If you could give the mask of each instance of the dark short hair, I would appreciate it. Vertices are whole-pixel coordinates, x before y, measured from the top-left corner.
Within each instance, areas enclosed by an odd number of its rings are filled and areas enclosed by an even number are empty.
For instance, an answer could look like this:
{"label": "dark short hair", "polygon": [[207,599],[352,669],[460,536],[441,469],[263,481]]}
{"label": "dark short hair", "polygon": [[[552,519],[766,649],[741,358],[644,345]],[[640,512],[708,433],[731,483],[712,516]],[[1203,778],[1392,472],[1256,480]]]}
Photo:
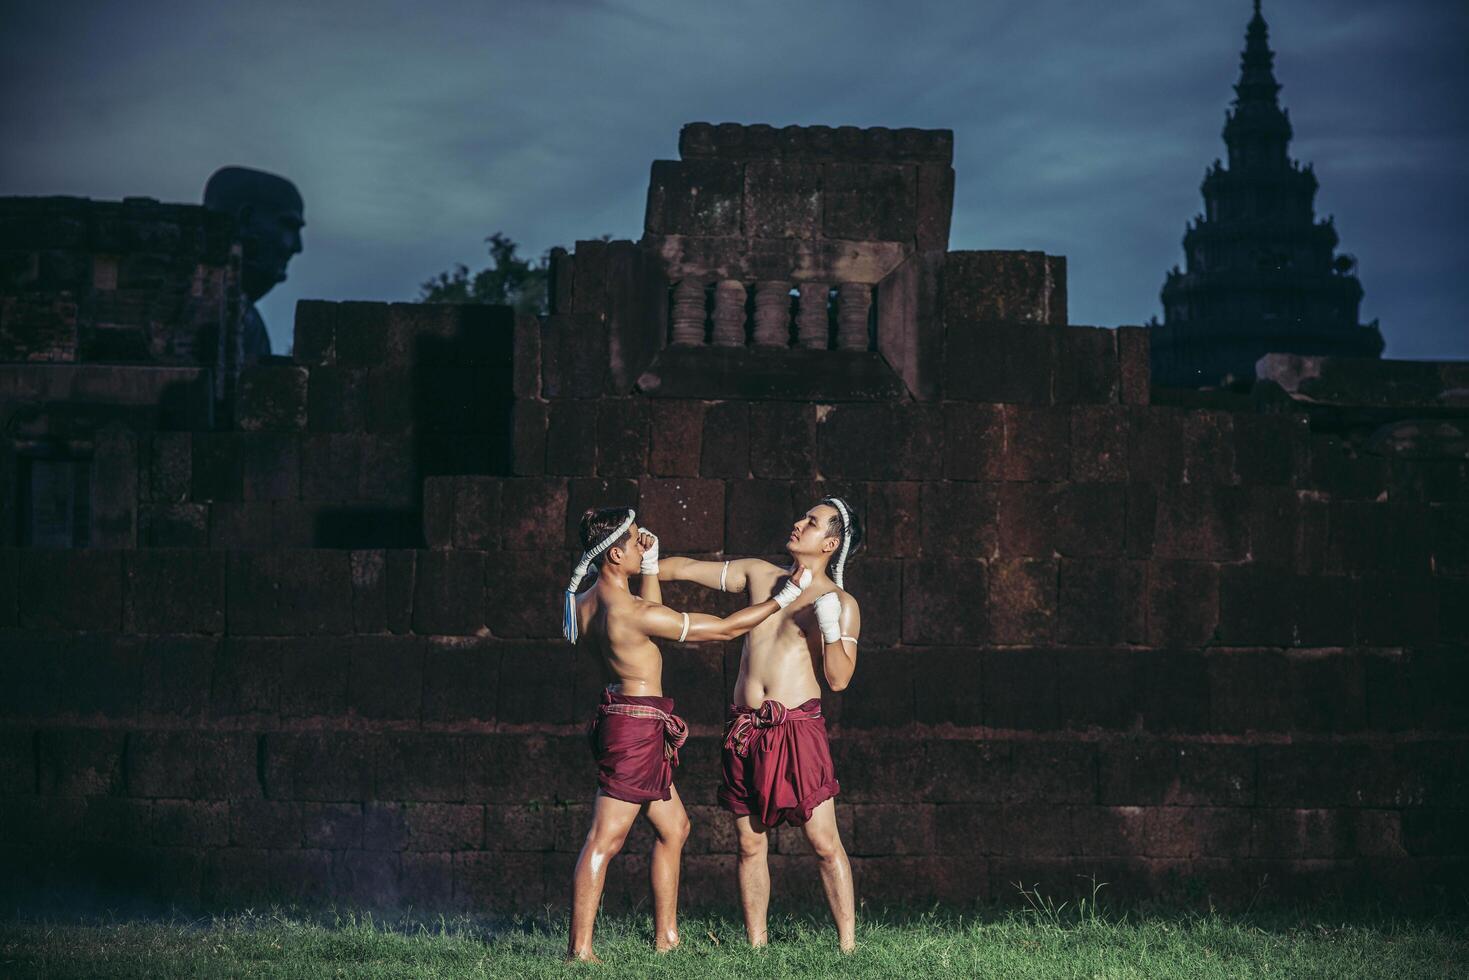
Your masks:
{"label": "dark short hair", "polygon": [[[853,505],[844,498],[840,498],[850,520],[846,529],[848,536],[847,560],[850,561],[861,546],[864,538],[863,524],[859,514]],[[838,513],[828,520],[827,535],[838,537],[843,533],[843,525],[840,509]],[[824,498],[819,502],[835,507],[834,498]]]}
{"label": "dark short hair", "polygon": [[[626,520],[629,508],[590,508],[585,511],[580,522],[580,537],[584,551],[600,543]],[[600,567],[610,547],[625,547],[631,536],[631,526],[619,539],[612,542],[593,560],[593,567]]]}

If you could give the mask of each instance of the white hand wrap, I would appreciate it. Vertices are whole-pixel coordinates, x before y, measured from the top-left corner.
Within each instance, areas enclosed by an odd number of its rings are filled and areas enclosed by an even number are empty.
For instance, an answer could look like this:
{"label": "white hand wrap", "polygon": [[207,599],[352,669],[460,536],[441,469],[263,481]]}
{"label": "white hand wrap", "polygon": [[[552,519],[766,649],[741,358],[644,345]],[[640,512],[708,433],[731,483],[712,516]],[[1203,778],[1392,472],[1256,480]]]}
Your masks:
{"label": "white hand wrap", "polygon": [[829,592],[819,596],[815,603],[815,610],[818,624],[824,643],[828,644],[840,642],[841,638],[840,622],[841,606],[839,595],[835,592]]}
{"label": "white hand wrap", "polygon": [[657,575],[659,568],[659,544],[657,536],[651,532],[644,530],[652,540],[652,544],[644,550],[640,565],[640,575]]}
{"label": "white hand wrap", "polygon": [[773,598],[782,609],[797,599],[805,587],[810,581],[812,576],[810,570],[802,569],[799,574],[790,577],[782,588]]}

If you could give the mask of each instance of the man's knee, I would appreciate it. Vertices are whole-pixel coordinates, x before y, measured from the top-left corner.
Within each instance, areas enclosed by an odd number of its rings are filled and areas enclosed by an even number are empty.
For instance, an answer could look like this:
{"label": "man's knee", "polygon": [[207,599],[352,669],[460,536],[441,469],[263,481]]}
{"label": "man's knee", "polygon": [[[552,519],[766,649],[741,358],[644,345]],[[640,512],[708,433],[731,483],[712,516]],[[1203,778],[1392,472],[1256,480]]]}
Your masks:
{"label": "man's knee", "polygon": [[599,828],[594,826],[588,835],[587,845],[595,852],[609,858],[619,853],[625,843],[628,830],[614,831]]}
{"label": "man's knee", "polygon": [[836,860],[843,852],[839,834],[835,831],[827,832],[808,832],[806,837],[816,857],[823,861],[829,861]]}
{"label": "man's knee", "polygon": [[675,820],[666,822],[663,826],[654,828],[662,843],[682,846],[687,840],[691,832],[691,822],[686,813],[681,815]]}
{"label": "man's knee", "polygon": [[739,830],[738,835],[738,841],[739,855],[742,859],[759,858],[765,857],[768,851],[768,834],[749,830]]}

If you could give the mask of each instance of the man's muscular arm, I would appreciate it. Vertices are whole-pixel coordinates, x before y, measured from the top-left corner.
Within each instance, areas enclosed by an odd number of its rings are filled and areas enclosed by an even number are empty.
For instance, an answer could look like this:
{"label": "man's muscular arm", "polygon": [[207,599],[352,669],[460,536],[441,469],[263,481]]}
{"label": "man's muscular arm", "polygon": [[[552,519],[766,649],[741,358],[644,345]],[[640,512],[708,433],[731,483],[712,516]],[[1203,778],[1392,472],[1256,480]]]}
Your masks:
{"label": "man's muscular arm", "polygon": [[660,564],[658,550],[659,541],[656,535],[644,528],[639,531],[639,542],[644,549],[640,569],[638,594],[640,598],[655,603],[662,603],[660,579]]}
{"label": "man's muscular arm", "polygon": [[860,634],[860,610],[856,601],[849,596],[842,596],[833,592],[821,596],[816,602],[817,622],[822,635],[823,661],[823,674],[832,691],[841,691],[848,686],[855,671],[858,638]]}
{"label": "man's muscular arm", "polygon": [[748,572],[759,566],[770,565],[765,560],[752,558],[734,559],[727,562],[698,560],[681,557],[665,557],[660,560],[658,576],[661,580],[694,582],[708,588],[734,593],[746,591]]}
{"label": "man's muscular arm", "polygon": [[[813,590],[802,591],[799,584],[787,578],[783,588],[771,599],[746,607],[724,618],[700,613],[679,613],[663,605],[641,604],[636,614],[638,627],[649,636],[686,642],[704,642],[730,640],[744,635],[775,612],[786,607],[801,608],[816,600]],[[810,573],[802,574],[802,582],[809,582]]]}

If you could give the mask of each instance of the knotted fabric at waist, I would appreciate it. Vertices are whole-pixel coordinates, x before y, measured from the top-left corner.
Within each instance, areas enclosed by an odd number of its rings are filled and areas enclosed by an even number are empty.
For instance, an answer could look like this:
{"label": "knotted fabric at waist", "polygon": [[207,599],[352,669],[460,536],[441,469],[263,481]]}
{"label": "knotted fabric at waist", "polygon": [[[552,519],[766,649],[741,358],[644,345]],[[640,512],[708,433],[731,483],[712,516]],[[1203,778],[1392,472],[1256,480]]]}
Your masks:
{"label": "knotted fabric at waist", "polygon": [[688,738],[688,728],[686,722],[678,716],[651,705],[614,700],[611,690],[606,689],[597,710],[599,718],[612,715],[658,721],[663,725],[665,757],[676,765],[678,761],[678,751]]}
{"label": "knotted fabric at waist", "polygon": [[730,706],[731,716],[726,725],[724,747],[732,750],[739,756],[747,755],[750,743],[758,729],[772,728],[790,721],[816,720],[822,717],[819,699],[813,699],[796,708],[790,708],[781,702],[767,699],[757,708],[741,705]]}

